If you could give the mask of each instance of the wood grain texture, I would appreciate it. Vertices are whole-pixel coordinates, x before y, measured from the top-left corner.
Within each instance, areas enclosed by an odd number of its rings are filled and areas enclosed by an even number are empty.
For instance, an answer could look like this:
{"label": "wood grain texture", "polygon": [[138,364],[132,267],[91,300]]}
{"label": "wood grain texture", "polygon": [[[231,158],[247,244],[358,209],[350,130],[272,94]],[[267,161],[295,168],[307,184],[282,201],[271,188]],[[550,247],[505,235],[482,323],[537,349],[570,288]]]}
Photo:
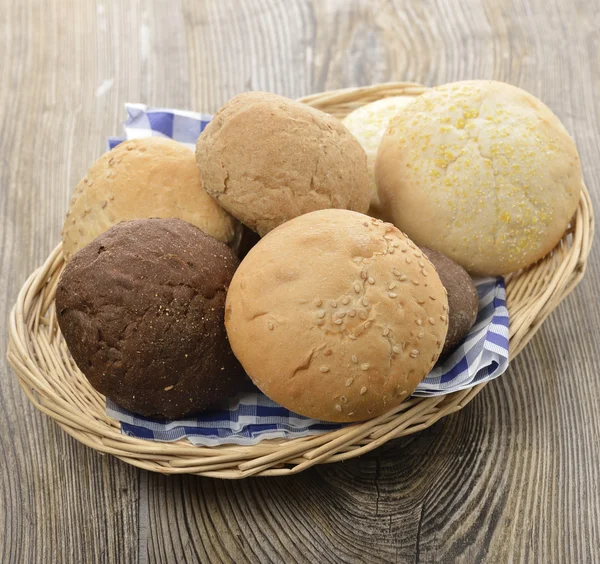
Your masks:
{"label": "wood grain texture", "polygon": [[[593,249],[586,279],[549,319],[504,377],[489,385],[462,411],[418,435],[398,440],[358,460],[315,468],[295,477],[227,482],[184,476],[169,478],[140,471],[81,446],[28,404],[3,358],[0,367],[0,562],[600,562],[600,376],[600,299],[600,251]],[[0,91],[0,319],[5,319],[22,283],[56,244],[70,193],[91,162],[104,150],[106,136],[119,133],[124,101],[133,101],[212,112],[234,94],[250,89],[270,90],[293,98],[323,90],[393,80],[409,80],[430,85],[467,78],[493,78],[517,84],[543,99],[561,118],[577,142],[595,208],[600,206],[600,11],[595,0],[384,0],[187,0],[153,1],[0,0],[0,39],[3,50]],[[0,353],[5,354],[6,326],[0,322]]]}

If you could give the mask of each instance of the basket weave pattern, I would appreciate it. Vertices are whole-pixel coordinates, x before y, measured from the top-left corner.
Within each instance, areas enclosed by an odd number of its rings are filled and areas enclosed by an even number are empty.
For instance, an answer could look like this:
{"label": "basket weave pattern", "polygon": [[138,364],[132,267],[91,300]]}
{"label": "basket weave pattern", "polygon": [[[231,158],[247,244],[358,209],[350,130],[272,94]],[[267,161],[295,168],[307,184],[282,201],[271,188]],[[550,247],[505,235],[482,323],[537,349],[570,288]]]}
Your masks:
{"label": "basket weave pattern", "polygon": [[[184,440],[171,443],[161,443],[121,435],[119,422],[105,416],[105,398],[95,391],[75,365],[58,328],[54,305],[55,291],[63,265],[62,245],[58,245],[43,265],[33,272],[22,288],[10,316],[8,358],[26,395],[37,408],[51,417],[68,433],[82,443],[101,452],[111,454],[137,467],[168,474],[189,473],[212,477],[235,479],[254,475],[269,476],[294,474],[316,464],[342,461],[359,456],[394,438],[418,432],[430,426],[443,417],[460,410],[480,392],[485,384],[444,396],[410,399],[377,418],[319,435],[288,440],[270,440],[251,446],[224,445],[217,447],[197,447]],[[593,236],[594,221],[589,194],[584,187],[577,211],[569,228],[555,249],[535,265],[506,277],[507,304],[510,316],[510,355],[512,360],[524,348],[550,313],[570,293],[583,277]],[[389,96],[422,94],[427,88],[411,83],[391,83],[368,87],[333,91],[304,97],[301,101],[341,118],[361,105]]]}

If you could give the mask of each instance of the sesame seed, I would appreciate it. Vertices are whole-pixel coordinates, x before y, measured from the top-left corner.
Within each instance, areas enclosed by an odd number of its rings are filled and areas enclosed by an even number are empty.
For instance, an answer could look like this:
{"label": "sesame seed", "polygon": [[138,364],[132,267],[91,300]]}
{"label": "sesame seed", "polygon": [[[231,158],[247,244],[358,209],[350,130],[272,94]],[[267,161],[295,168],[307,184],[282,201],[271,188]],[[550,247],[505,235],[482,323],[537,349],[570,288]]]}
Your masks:
{"label": "sesame seed", "polygon": [[274,329],[274,325],[270,320],[268,323],[268,327],[271,331],[272,330]]}
{"label": "sesame seed", "polygon": [[318,318],[323,318],[325,315],[325,311],[323,310],[319,310],[317,313]]}
{"label": "sesame seed", "polygon": [[164,391],[169,391],[173,389],[175,387],[172,385],[166,387],[165,386]]}
{"label": "sesame seed", "polygon": [[344,396],[340,396],[340,401],[345,404],[347,403],[347,398]]}
{"label": "sesame seed", "polygon": [[395,288],[396,284],[393,282],[389,284],[388,288],[389,290],[393,290]]}
{"label": "sesame seed", "polygon": [[348,416],[350,416],[354,415],[354,412],[350,412],[349,411]]}
{"label": "sesame seed", "polygon": [[363,297],[361,300],[362,305],[366,307],[370,306],[369,305],[369,302],[367,298]]}
{"label": "sesame seed", "polygon": [[445,317],[447,316],[443,315],[441,316],[440,317],[441,321],[445,322],[447,318]]}
{"label": "sesame seed", "polygon": [[418,302],[417,303],[421,305],[425,303],[425,301],[421,299],[420,299],[416,301]]}
{"label": "sesame seed", "polygon": [[333,308],[337,308],[337,302],[334,300],[333,299],[330,303],[331,307]]}
{"label": "sesame seed", "polygon": [[416,323],[417,325],[421,326],[422,324],[422,320],[418,319],[417,318]]}
{"label": "sesame seed", "polygon": [[392,349],[393,353],[397,354],[400,353],[400,348],[397,346],[393,346]]}
{"label": "sesame seed", "polygon": [[437,340],[436,345],[439,346],[441,345],[441,340]]}
{"label": "sesame seed", "polygon": [[406,275],[402,275],[400,278],[401,283],[402,282],[407,280],[407,276]]}
{"label": "sesame seed", "polygon": [[356,283],[354,285],[354,289],[356,293],[360,293],[360,284]]}
{"label": "sesame seed", "polygon": [[369,329],[369,328],[371,325],[371,321],[367,321],[365,324],[365,329]]}
{"label": "sesame seed", "polygon": [[393,292],[391,292],[388,294],[391,299],[395,299],[397,296],[397,294]]}
{"label": "sesame seed", "polygon": [[356,313],[356,310],[354,309],[352,309],[348,311],[348,316],[351,317],[355,317]]}
{"label": "sesame seed", "polygon": [[358,359],[357,359],[356,355],[352,355],[351,359],[353,363],[358,363]]}
{"label": "sesame seed", "polygon": [[412,280],[412,283],[416,286],[420,285],[419,284],[419,281],[417,280]]}
{"label": "sesame seed", "polygon": [[436,297],[432,295],[430,295],[429,298],[434,301],[436,300]]}
{"label": "sesame seed", "polygon": [[360,275],[363,280],[367,279],[368,276],[366,271],[362,270],[361,271]]}
{"label": "sesame seed", "polygon": [[359,318],[363,320],[366,320],[367,318],[367,313],[363,311],[362,310],[359,314]]}
{"label": "sesame seed", "polygon": [[346,305],[349,303],[350,299],[348,297],[344,297],[342,301],[343,304]]}
{"label": "sesame seed", "polygon": [[394,269],[393,272],[394,275],[397,276],[401,276],[401,272],[396,269]]}
{"label": "sesame seed", "polygon": [[365,371],[369,369],[370,365],[368,363],[364,363],[362,364],[361,365],[361,370]]}
{"label": "sesame seed", "polygon": [[329,372],[330,370],[330,368],[328,366],[324,365],[320,367],[320,372],[325,373]]}
{"label": "sesame seed", "polygon": [[424,333],[422,332],[421,331],[418,335],[418,338],[421,339],[424,337]]}
{"label": "sesame seed", "polygon": [[[422,269],[425,265],[425,264],[422,260],[420,260],[419,259],[418,264]],[[418,253],[415,253],[415,257],[417,254]]]}
{"label": "sesame seed", "polygon": [[341,413],[342,409],[341,405],[337,404],[336,403],[335,408],[339,413],[340,411]]}
{"label": "sesame seed", "polygon": [[390,253],[388,254],[393,254],[394,252],[394,248],[389,248],[388,252]]}
{"label": "sesame seed", "polygon": [[356,335],[352,334],[349,334],[348,337],[352,340],[356,340],[357,336],[356,338]]}
{"label": "sesame seed", "polygon": [[422,269],[421,272],[424,276],[428,276],[428,271],[426,269]]}
{"label": "sesame seed", "polygon": [[345,383],[346,388],[347,387],[351,386],[353,382],[353,378],[348,378]]}
{"label": "sesame seed", "polygon": [[412,262],[410,258],[408,257],[406,257],[406,263],[409,264]]}
{"label": "sesame seed", "polygon": [[419,354],[419,351],[417,349],[413,349],[410,354],[410,355],[412,358],[416,358]]}
{"label": "sesame seed", "polygon": [[448,307],[445,303],[443,306],[443,310],[446,311],[447,311]]}
{"label": "sesame seed", "polygon": [[336,316],[339,318],[343,318],[346,314],[346,312],[342,311],[341,311],[336,314]]}
{"label": "sesame seed", "polygon": [[391,241],[394,239],[391,236],[387,235],[385,235],[384,238],[386,240]]}
{"label": "sesame seed", "polygon": [[431,317],[429,318],[429,322],[432,326],[433,325],[435,324],[435,320]]}
{"label": "sesame seed", "polygon": [[364,386],[363,386],[360,391],[360,395],[364,395],[367,391],[367,388]]}
{"label": "sesame seed", "polygon": [[375,284],[375,280],[371,277],[370,278],[369,276],[368,281],[371,285]]}
{"label": "sesame seed", "polygon": [[318,307],[320,307],[322,304],[322,300],[320,299],[318,300],[317,301],[315,305]]}
{"label": "sesame seed", "polygon": [[343,322],[343,320],[342,319],[338,319],[333,322],[337,325],[341,325]]}
{"label": "sesame seed", "polygon": [[389,328],[385,328],[383,331],[383,336],[388,336],[390,332],[390,329]]}

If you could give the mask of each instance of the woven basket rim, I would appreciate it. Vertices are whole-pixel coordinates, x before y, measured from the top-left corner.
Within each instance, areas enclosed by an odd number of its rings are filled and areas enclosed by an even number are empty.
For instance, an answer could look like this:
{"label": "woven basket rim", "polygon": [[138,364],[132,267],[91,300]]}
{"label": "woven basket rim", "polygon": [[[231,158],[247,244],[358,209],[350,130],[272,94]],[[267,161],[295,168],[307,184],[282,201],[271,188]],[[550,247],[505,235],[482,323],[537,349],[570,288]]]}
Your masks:
{"label": "woven basket rim", "polygon": [[[184,438],[174,442],[149,441],[121,434],[119,422],[106,416],[104,398],[93,389],[75,366],[59,333],[53,303],[55,290],[63,264],[62,247],[60,243],[43,264],[32,273],[21,289],[9,319],[9,340],[7,357],[25,394],[35,407],[55,420],[66,432],[85,445],[141,468],[166,474],[190,473],[210,477],[237,479],[252,476],[274,476],[298,473],[316,464],[337,462],[362,455],[392,439],[414,433],[431,426],[441,418],[462,409],[484,388],[485,383],[444,396],[412,398],[377,418],[318,435],[292,439],[266,440],[250,446],[226,445],[215,447],[194,446]],[[576,214],[569,228],[555,249],[537,263],[524,270],[506,277],[507,305],[510,315],[509,341],[511,360],[515,358],[535,334],[545,319],[576,286],[584,275],[594,233],[594,217],[588,190],[584,185]],[[357,88],[335,90],[304,97],[299,100],[341,118],[356,107],[387,96],[419,95],[428,89],[415,83],[396,82]]]}

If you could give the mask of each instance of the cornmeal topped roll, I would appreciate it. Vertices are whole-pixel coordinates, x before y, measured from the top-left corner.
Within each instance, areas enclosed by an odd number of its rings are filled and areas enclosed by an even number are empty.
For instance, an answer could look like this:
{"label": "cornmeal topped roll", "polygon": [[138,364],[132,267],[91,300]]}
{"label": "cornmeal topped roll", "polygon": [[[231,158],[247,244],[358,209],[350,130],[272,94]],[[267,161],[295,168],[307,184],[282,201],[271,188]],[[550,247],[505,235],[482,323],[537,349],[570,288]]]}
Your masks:
{"label": "cornmeal topped roll", "polygon": [[393,119],[381,143],[376,162],[375,173],[379,196],[392,221],[419,245],[440,251],[473,274],[496,275],[518,270],[540,259],[554,247],[563,235],[576,209],[582,187],[582,172],[575,144],[557,117],[538,99],[521,89],[504,83],[489,81],[469,81],[449,84],[435,88],[418,97]]}

